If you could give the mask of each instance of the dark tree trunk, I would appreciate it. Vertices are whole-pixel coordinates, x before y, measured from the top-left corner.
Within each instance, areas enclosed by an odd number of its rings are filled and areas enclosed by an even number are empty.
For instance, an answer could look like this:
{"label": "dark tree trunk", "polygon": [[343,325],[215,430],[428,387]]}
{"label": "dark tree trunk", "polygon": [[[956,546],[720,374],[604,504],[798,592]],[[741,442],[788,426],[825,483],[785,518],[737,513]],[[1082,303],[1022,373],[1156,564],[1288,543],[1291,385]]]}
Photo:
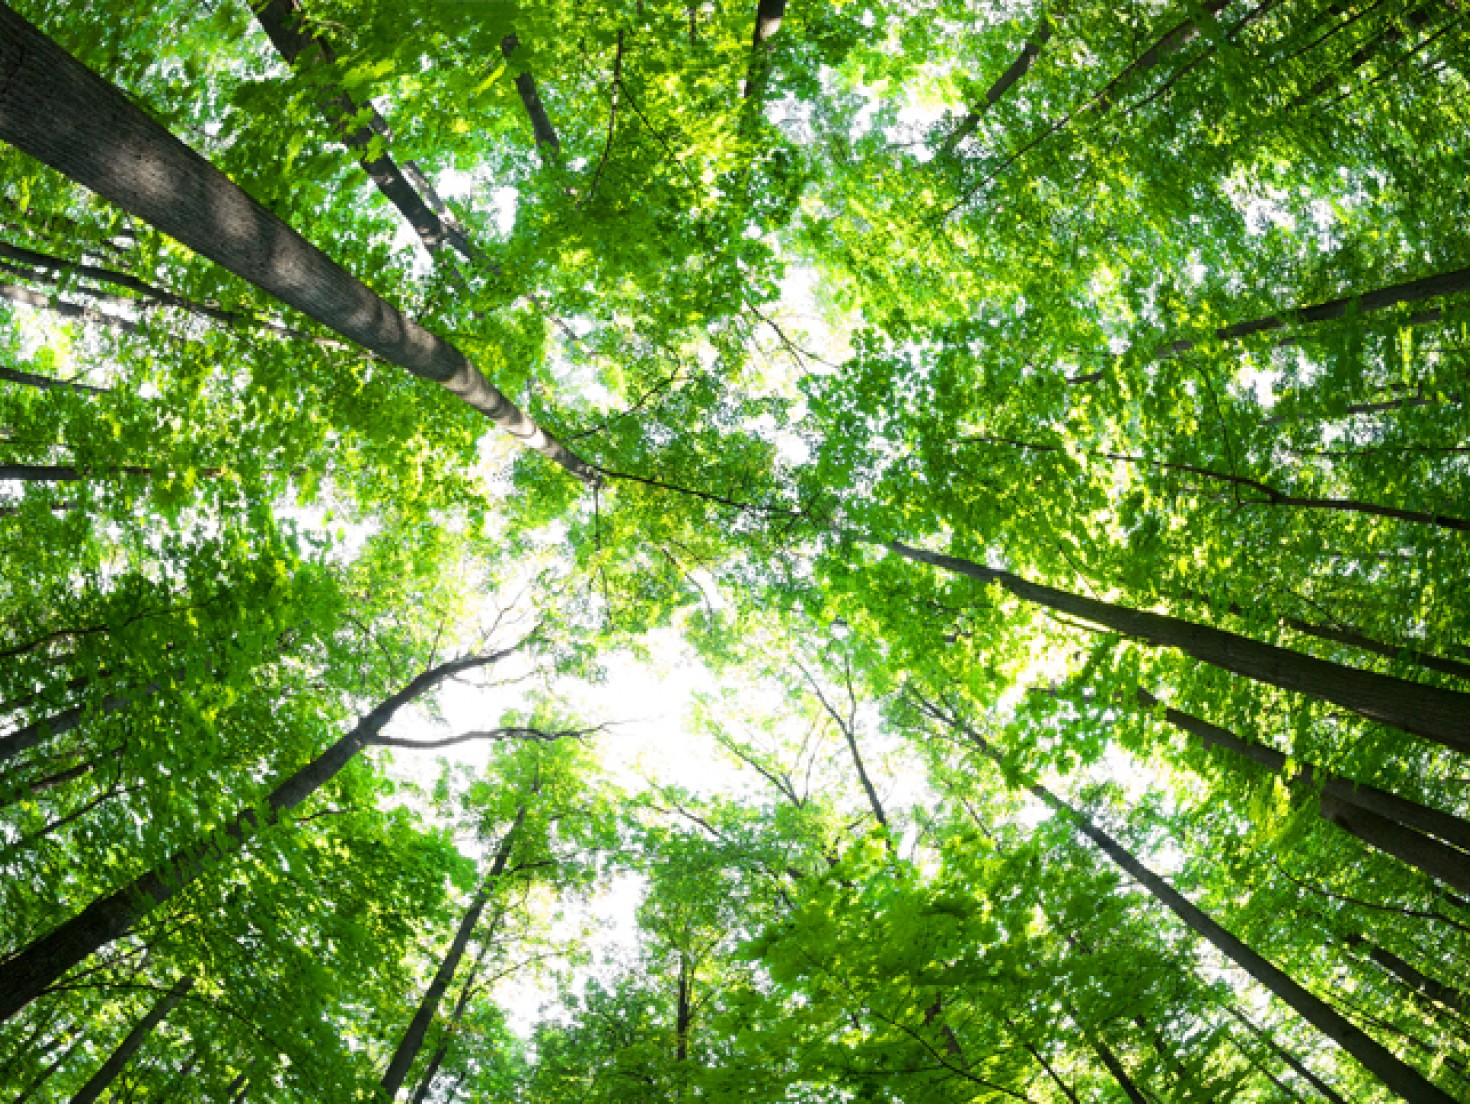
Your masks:
{"label": "dark tree trunk", "polygon": [[[560,153],[560,141],[539,94],[535,80],[530,71],[526,69],[514,77],[515,87],[532,126],[535,145],[545,163],[553,162]],[[508,63],[519,44],[519,40],[515,34],[509,34],[502,39],[501,46],[502,55]]]}
{"label": "dark tree trunk", "polygon": [[528,447],[544,453],[584,482],[596,482],[596,472],[517,408],[453,346],[407,318],[323,254],[128,101],[120,91],[95,76],[7,7],[0,10],[0,138],[126,209],[172,237],[343,336],[417,376],[442,385]]}
{"label": "dark tree trunk", "polygon": [[1089,1042],[1100,1061],[1122,1090],[1132,1104],[1151,1104],[1134,1082],[1114,1052],[1102,1037],[1096,1033],[1086,1033]]}
{"label": "dark tree trunk", "polygon": [[514,836],[526,816],[524,807],[518,811],[515,819],[502,840],[484,885],[472,901],[444,958],[441,962],[383,1076],[381,1083],[385,1097],[389,1102],[395,1099],[423,1045],[424,1038],[437,1013],[439,1004],[448,988],[478,924],[493,884],[503,873],[514,843]]}
{"label": "dark tree trunk", "polygon": [[[92,307],[70,302],[53,295],[49,296],[30,289],[9,284],[0,284],[0,298],[36,310],[46,311],[70,320],[91,322],[107,326],[135,335],[143,333],[141,328],[132,320],[98,310]],[[3,126],[3,117],[0,117],[0,137],[4,137]]]}
{"label": "dark tree trunk", "polygon": [[110,389],[93,386],[73,381],[66,381],[13,369],[0,367],[0,380],[43,390],[63,389],[96,394],[107,394]]}
{"label": "dark tree trunk", "polygon": [[[1169,723],[1196,738],[1207,747],[1220,747],[1279,774],[1290,786],[1309,791],[1321,788],[1321,816],[1370,845],[1462,890],[1470,886],[1470,853],[1460,848],[1470,849],[1470,822],[1448,813],[1415,803],[1383,790],[1322,771],[1310,763],[1294,764],[1291,774],[1287,772],[1288,757],[1277,750],[1243,740],[1234,733],[1178,709],[1166,708],[1163,715]],[[1148,690],[1138,690],[1139,703],[1151,709],[1161,704]]]}
{"label": "dark tree trunk", "polygon": [[[371,158],[370,149],[375,134],[387,138],[388,127],[370,104],[360,106],[352,97],[341,91],[321,97],[318,107],[383,196],[397,209],[433,255],[450,246],[469,260],[477,259],[463,231],[442,219],[434,207],[386,152]],[[282,58],[292,67],[307,70],[318,64],[335,62],[337,56],[328,43],[305,27],[297,0],[268,0],[263,5],[253,6],[257,20]],[[368,113],[369,123],[359,123],[365,109]]]}
{"label": "dark tree trunk", "polygon": [[[458,996],[448,1029],[441,1039],[425,1069],[412,1100],[412,1104],[424,1104],[435,1080],[447,1056],[451,1040],[462,1019],[476,985],[479,972],[483,965],[488,945],[487,941],[482,943],[480,952]],[[492,932],[499,917],[497,916],[491,923]]]}
{"label": "dark tree trunk", "polygon": [[1470,681],[1470,664],[1432,654],[1416,648],[1398,646],[1371,638],[1365,634],[1350,628],[1318,625],[1294,618],[1285,618],[1282,623],[1288,628],[1306,635],[1356,648],[1394,660],[1406,660],[1427,669]]}
{"label": "dark tree trunk", "polygon": [[138,1022],[94,1076],[72,1098],[71,1104],[93,1104],[110,1085],[159,1024],[185,996],[193,984],[193,979],[186,977],[178,982],[172,989],[158,1000],[144,1017]]}
{"label": "dark tree trunk", "polygon": [[[28,723],[0,737],[0,762],[5,762],[48,739],[63,735],[78,728],[86,718],[93,706],[83,703],[46,718],[42,718]],[[94,707],[98,713],[115,712],[131,704],[131,699],[114,695],[107,695]],[[156,690],[156,685],[147,689],[150,693]]]}
{"label": "dark tree trunk", "polygon": [[771,40],[781,27],[786,7],[786,0],[758,0],[757,10],[753,32],[751,57],[741,95],[745,99],[759,100],[769,73]]}
{"label": "dark tree trunk", "polygon": [[[1343,297],[1310,306],[1225,326],[1214,331],[1214,337],[1221,340],[1230,340],[1298,325],[1339,319],[1348,315],[1350,311],[1365,313],[1426,299],[1457,294],[1470,290],[1470,267],[1438,274],[1368,292],[1360,295]],[[1180,339],[1160,349],[1161,356],[1175,355],[1193,349],[1198,342],[1192,339]]]}
{"label": "dark tree trunk", "polygon": [[1035,30],[1013,62],[987,90],[982,100],[972,106],[955,130],[946,140],[942,148],[944,153],[952,153],[959,143],[975,131],[985,113],[1001,99],[1023,78],[1053,34],[1053,19],[1062,13],[1061,11],[1043,14]]}
{"label": "dark tree trunk", "polygon": [[1288,1051],[1275,1042],[1270,1033],[1265,1031],[1232,1006],[1226,1006],[1226,1011],[1272,1051],[1286,1065],[1310,1084],[1316,1091],[1333,1104],[1348,1104],[1350,1103]]}
{"label": "dark tree trunk", "polygon": [[886,542],[885,548],[905,558],[1001,587],[1023,601],[1091,622],[1135,639],[1178,650],[1200,661],[1261,682],[1328,701],[1373,720],[1429,739],[1463,753],[1470,753],[1470,694],[1419,684],[1369,671],[1356,669],[1171,616],[1116,605],[1031,582],[1007,571],[985,567],[969,560],[916,549],[897,542]]}
{"label": "dark tree trunk", "polygon": [[676,1061],[681,1062],[687,1061],[689,1050],[689,1035],[692,1019],[692,1004],[693,970],[685,954],[680,952],[676,1004]]}
{"label": "dark tree trunk", "polygon": [[[0,1023],[10,1018],[93,953],[130,931],[142,917],[180,892],[203,872],[222,847],[233,852],[250,833],[262,827],[253,807],[240,812],[204,838],[177,851],[163,863],[113,893],[98,899],[77,915],[0,963]],[[424,672],[360,720],[352,730],[282,782],[265,799],[267,822],[301,803],[344,768],[387,724],[395,712],[453,675],[494,661],[499,656],[474,656],[445,663]]]}
{"label": "dark tree trunk", "polygon": [[1431,978],[1399,956],[1375,944],[1361,935],[1353,935],[1346,938],[1348,944],[1366,949],[1370,959],[1409,989],[1453,1011],[1470,1014],[1470,995],[1454,987]]}
{"label": "dark tree trunk", "polygon": [[[1040,801],[1066,819],[1189,928],[1360,1062],[1389,1089],[1411,1104],[1455,1104],[1450,1096],[1362,1031],[1330,1005],[1313,994],[1220,925],[1185,898],[1083,814],[1037,783],[1026,787]],[[930,707],[931,716],[953,725],[969,737],[986,756],[1001,764],[1002,756],[983,736],[959,720]]]}

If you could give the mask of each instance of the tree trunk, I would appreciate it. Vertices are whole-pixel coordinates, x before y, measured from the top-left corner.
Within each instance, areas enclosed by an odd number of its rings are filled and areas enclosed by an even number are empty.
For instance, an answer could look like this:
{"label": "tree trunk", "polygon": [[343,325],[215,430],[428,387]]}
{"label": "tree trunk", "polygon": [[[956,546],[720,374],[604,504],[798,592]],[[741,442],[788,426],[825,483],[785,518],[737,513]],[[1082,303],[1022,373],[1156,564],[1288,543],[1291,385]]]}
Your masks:
{"label": "tree trunk", "polygon": [[[70,320],[93,322],[108,326],[130,334],[138,335],[143,332],[136,322],[119,316],[100,311],[92,307],[66,301],[55,295],[48,296],[27,288],[9,284],[0,284],[0,298],[39,311],[46,311]],[[0,116],[0,137],[5,137],[3,116]]]}
{"label": "tree trunk", "polygon": [[1053,35],[1053,19],[1060,15],[1061,10],[1043,14],[1035,30],[1013,62],[989,88],[980,102],[971,107],[956,129],[944,142],[942,152],[951,155],[958,144],[975,131],[985,113],[1010,91],[1026,74],[1043,48]]}
{"label": "tree trunk", "polygon": [[683,1063],[688,1059],[689,1043],[689,1034],[692,1018],[692,999],[693,971],[685,954],[680,951],[677,989],[676,1012],[676,1061]]}
{"label": "tree trunk", "polygon": [[[528,69],[514,77],[515,86],[532,126],[535,145],[544,163],[553,163],[560,154],[560,141],[539,94],[534,77]],[[505,36],[501,42],[502,57],[509,63],[519,43],[517,36],[513,33]]]}
{"label": "tree trunk", "polygon": [[423,1041],[477,926],[489,897],[491,886],[503,873],[513,845],[515,833],[524,820],[526,810],[522,806],[502,840],[484,884],[471,903],[445,956],[441,962],[383,1076],[381,1083],[385,1100],[391,1101],[395,1099],[423,1045]]}
{"label": "tree trunk", "polygon": [[[78,728],[85,719],[92,708],[89,704],[83,703],[48,717],[32,721],[0,737],[0,763],[6,762],[47,739],[63,735]],[[117,711],[131,704],[131,699],[114,695],[107,695],[95,706],[97,713],[108,713]],[[154,684],[144,691],[150,693],[156,691],[158,685]]]}
{"label": "tree trunk", "polygon": [[[478,956],[458,996],[449,1026],[428,1063],[412,1099],[412,1104],[425,1104],[434,1081],[447,1056],[451,1039],[461,1021],[475,987],[479,972],[483,965],[489,940],[483,942]],[[499,918],[498,914],[491,922],[492,933]]]}
{"label": "tree trunk", "polygon": [[904,558],[1000,586],[1021,600],[1094,623],[1141,641],[1178,650],[1202,662],[1277,687],[1329,701],[1369,719],[1433,740],[1462,753],[1470,753],[1470,694],[1411,682],[1374,672],[1356,669],[1175,617],[1120,606],[1031,582],[1004,570],[988,568],[968,560],[912,548],[897,542],[884,542],[885,547]]}
{"label": "tree trunk", "polygon": [[[1470,289],[1470,268],[1463,268],[1375,290],[1356,296],[1348,296],[1301,308],[1225,326],[1214,331],[1214,338],[1221,340],[1230,340],[1297,325],[1339,319],[1348,315],[1350,311],[1365,313],[1425,299],[1462,293]],[[1199,343],[1193,339],[1180,339],[1160,349],[1160,355],[1171,356],[1191,350]]]}
{"label": "tree trunk", "polygon": [[783,21],[787,0],[758,0],[752,43],[752,50],[746,78],[741,91],[742,98],[758,101],[769,73],[770,63],[770,41],[779,30]]}
{"label": "tree trunk", "polygon": [[[1205,914],[1097,826],[1090,818],[1038,783],[1026,787],[1041,802],[1066,819],[1189,928],[1355,1058],[1389,1089],[1411,1104],[1455,1104],[1450,1096],[1359,1029],[1329,1004],[1320,999]],[[1000,764],[1004,758],[984,737],[957,718],[946,717],[935,708],[930,713],[966,734],[986,756]]]}
{"label": "tree trunk", "polygon": [[596,473],[507,399],[456,348],[403,315],[300,236],[133,105],[119,90],[98,78],[8,8],[0,7],[0,137],[345,337],[419,377],[440,384],[530,448],[545,454],[584,482],[596,483]]}
{"label": "tree trunk", "polygon": [[1394,660],[1406,660],[1427,669],[1470,681],[1470,664],[1432,654],[1419,649],[1398,646],[1371,638],[1365,634],[1350,628],[1318,625],[1294,618],[1284,618],[1282,624],[1296,632],[1352,647]]}
{"label": "tree trunk", "polygon": [[0,367],[0,380],[43,390],[64,389],[96,394],[107,394],[110,389],[90,385],[73,381],[60,380],[45,376],[8,368]]}
{"label": "tree trunk", "polygon": [[[386,124],[370,104],[360,105],[349,95],[340,91],[322,96],[317,105],[344,145],[358,157],[358,162],[382,195],[396,208],[432,255],[451,247],[467,259],[476,260],[476,254],[460,228],[446,223],[386,151],[375,158],[369,155],[375,134],[383,141],[389,132]],[[258,22],[287,65],[302,70],[337,61],[335,53],[328,43],[305,28],[297,0],[268,0],[263,5],[252,5]],[[365,110],[368,114],[368,124],[359,123]]]}
{"label": "tree trunk", "polygon": [[1151,1104],[1134,1082],[1113,1051],[1102,1037],[1094,1032],[1084,1032],[1095,1053],[1105,1068],[1117,1083],[1132,1104]]}
{"label": "tree trunk", "polygon": [[1270,1034],[1258,1026],[1232,1005],[1226,1005],[1226,1011],[1262,1042],[1291,1069],[1309,1083],[1316,1091],[1333,1104],[1348,1104],[1350,1103],[1288,1051],[1276,1043]]}
{"label": "tree trunk", "polygon": [[[1470,821],[1408,800],[1378,788],[1360,784],[1318,768],[1311,763],[1295,764],[1291,773],[1287,773],[1288,757],[1275,749],[1245,741],[1234,733],[1180,710],[1165,707],[1164,716],[1169,723],[1200,740],[1206,747],[1220,747],[1267,768],[1296,789],[1311,791],[1321,787],[1321,816],[1370,845],[1393,855],[1431,875],[1463,890],[1470,884]],[[1148,709],[1162,704],[1150,692],[1139,688],[1138,701]],[[1430,837],[1436,836],[1454,846],[1445,845]]]}
{"label": "tree trunk", "polygon": [[159,1024],[185,996],[193,984],[193,978],[183,978],[167,993],[158,1000],[144,1017],[129,1033],[103,1065],[72,1099],[71,1104],[93,1104],[110,1085]]}
{"label": "tree trunk", "polygon": [[367,743],[383,729],[397,711],[453,675],[496,661],[498,655],[469,657],[444,663],[424,672],[361,719],[353,729],[278,785],[265,799],[266,821],[262,825],[253,806],[241,811],[206,836],[174,852],[167,860],[113,893],[98,899],[77,915],[0,963],[0,1023],[10,1018],[93,953],[127,933],[144,916],[188,886],[223,849],[233,853],[252,832],[278,819],[280,814],[300,804],[343,769]]}
{"label": "tree trunk", "polygon": [[1396,954],[1376,945],[1362,935],[1351,935],[1345,939],[1349,945],[1365,948],[1370,959],[1408,988],[1455,1012],[1470,1013],[1470,995],[1456,988],[1431,978]]}

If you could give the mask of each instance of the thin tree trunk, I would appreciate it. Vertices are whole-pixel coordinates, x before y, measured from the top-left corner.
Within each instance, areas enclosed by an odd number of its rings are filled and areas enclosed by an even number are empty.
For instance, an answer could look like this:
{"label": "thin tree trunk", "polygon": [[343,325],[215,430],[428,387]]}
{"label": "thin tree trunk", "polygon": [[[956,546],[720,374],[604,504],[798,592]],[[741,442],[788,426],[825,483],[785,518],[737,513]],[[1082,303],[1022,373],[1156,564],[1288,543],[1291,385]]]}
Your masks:
{"label": "thin tree trunk", "polygon": [[989,584],[993,582],[1025,602],[1094,623],[1137,640],[1175,649],[1200,661],[1254,680],[1334,703],[1364,717],[1429,739],[1463,753],[1470,753],[1470,694],[1411,682],[1370,671],[1356,669],[1171,616],[1121,606],[1034,583],[1007,571],[985,567],[966,559],[916,549],[898,542],[878,542],[899,556]]}
{"label": "thin tree trunk", "polygon": [[63,389],[95,394],[108,394],[110,389],[68,380],[62,380],[9,368],[0,367],[0,380],[44,390]]}
{"label": "thin tree trunk", "polygon": [[1225,1005],[1226,1011],[1264,1044],[1286,1065],[1310,1084],[1316,1091],[1333,1104],[1351,1104],[1288,1051],[1274,1041],[1271,1035],[1252,1021],[1232,1005]]}
{"label": "thin tree trunk", "polygon": [[[1355,311],[1363,313],[1385,309],[1401,304],[1462,293],[1470,289],[1470,268],[1462,268],[1382,288],[1359,295],[1339,298],[1314,305],[1225,326],[1214,331],[1214,338],[1222,340],[1230,340],[1297,325],[1340,319]],[[1192,350],[1199,342],[1194,339],[1180,339],[1162,348],[1159,355],[1170,356]]]}
{"label": "thin tree trunk", "polygon": [[113,893],[97,899],[83,911],[0,963],[0,1023],[10,1018],[93,953],[130,931],[141,918],[173,897],[199,876],[221,848],[236,850],[249,835],[301,803],[344,768],[387,724],[396,712],[453,675],[494,662],[505,653],[454,660],[425,671],[359,721],[353,729],[283,781],[264,800],[266,819],[263,825],[253,806],[241,811],[205,837],[174,852],[167,860]]}
{"label": "thin tree trunk", "polygon": [[1134,1082],[1116,1055],[1100,1034],[1093,1032],[1084,1032],[1097,1057],[1122,1090],[1132,1104],[1152,1104]]}
{"label": "thin tree trunk", "polygon": [[[514,77],[515,86],[532,126],[535,145],[544,163],[551,164],[560,154],[560,141],[556,130],[552,123],[541,99],[532,73],[527,69]],[[519,38],[513,33],[503,37],[500,46],[503,58],[509,63],[513,53],[519,45]]]}
{"label": "thin tree trunk", "polygon": [[1285,618],[1282,622],[1286,627],[1303,634],[1341,644],[1394,660],[1406,660],[1426,669],[1470,681],[1470,664],[1432,654],[1416,648],[1398,646],[1371,638],[1354,629],[1313,624],[1296,618]]}
{"label": "thin tree trunk", "polygon": [[[425,1104],[433,1083],[447,1056],[451,1040],[461,1022],[476,984],[488,947],[488,941],[482,941],[481,949],[460,992],[448,1027],[437,1046],[427,1065],[412,1099],[412,1104]],[[492,934],[499,917],[498,913],[491,923]]]}
{"label": "thin tree trunk", "polygon": [[[1470,821],[1414,802],[1375,787],[1359,784],[1306,763],[1294,764],[1288,773],[1288,756],[1272,748],[1246,741],[1236,734],[1183,711],[1166,706],[1163,716],[1169,723],[1199,740],[1205,746],[1222,748],[1271,770],[1296,789],[1321,791],[1321,815],[1367,843],[1463,890],[1470,882]],[[1144,708],[1155,708],[1162,703],[1141,687],[1136,694]],[[1454,845],[1445,847],[1430,835]]]}
{"label": "thin tree trunk", "polygon": [[193,985],[193,978],[187,977],[182,979],[153,1005],[147,1014],[138,1022],[94,1076],[72,1098],[71,1104],[93,1104],[110,1085],[159,1024],[178,1004]]}
{"label": "thin tree trunk", "polygon": [[985,113],[1009,92],[1027,73],[1043,48],[1053,35],[1053,20],[1061,14],[1060,10],[1043,14],[1031,36],[1013,62],[987,90],[982,100],[972,106],[951,135],[943,143],[942,152],[952,154],[957,145],[976,130]]}
{"label": "thin tree trunk", "polygon": [[1470,1013],[1470,996],[1461,990],[1431,978],[1399,956],[1377,945],[1363,936],[1354,934],[1346,937],[1346,942],[1352,946],[1365,948],[1370,959],[1409,989],[1455,1012]]}
{"label": "thin tree trunk", "polygon": [[689,1049],[689,1033],[692,1020],[692,996],[693,972],[685,954],[681,952],[679,956],[679,968],[677,986],[676,1015],[676,1061],[681,1063],[687,1061]]}
{"label": "thin tree trunk", "polygon": [[[6,762],[47,739],[63,735],[79,727],[93,707],[88,703],[83,703],[56,714],[30,722],[0,737],[0,763]],[[98,713],[115,712],[131,704],[132,699],[115,695],[107,695],[94,707]],[[157,684],[152,684],[143,691],[151,694],[157,690]]]}
{"label": "thin tree trunk", "polygon": [[119,90],[95,76],[8,8],[0,7],[0,71],[4,76],[0,113],[0,137],[345,337],[419,377],[440,384],[530,448],[545,454],[584,482],[596,483],[596,472],[505,398],[455,347],[410,320],[329,259],[132,104]]}
{"label": "thin tree trunk", "polygon": [[[64,300],[57,296],[48,296],[24,287],[0,283],[0,298],[36,310],[47,311],[67,319],[102,324],[136,336],[143,332],[136,322],[86,306]],[[5,137],[3,124],[4,118],[0,115],[0,137]]]}
{"label": "thin tree trunk", "polygon": [[[1041,802],[1065,818],[1188,927],[1357,1060],[1391,1090],[1412,1104],[1454,1104],[1452,1098],[1354,1025],[1325,1001],[1320,999],[1209,917],[1108,835],[1087,816],[1035,782],[1026,787]],[[1004,758],[983,736],[956,717],[948,717],[932,705],[927,707],[932,716],[963,731],[987,757],[1000,764]]]}
{"label": "thin tree trunk", "polygon": [[[380,191],[410,225],[432,255],[451,247],[471,261],[478,258],[460,228],[446,222],[386,152],[370,157],[374,134],[387,138],[389,128],[371,105],[360,105],[347,93],[339,91],[323,96],[317,104],[345,146],[357,156],[359,164]],[[287,65],[306,71],[317,65],[336,62],[335,52],[325,40],[306,29],[297,0],[267,0],[265,4],[252,6],[259,23]],[[368,124],[359,123],[365,109],[368,113]]]}
{"label": "thin tree trunk", "polygon": [[391,1101],[395,1099],[423,1045],[424,1038],[437,1013],[439,1004],[448,988],[478,924],[493,884],[503,873],[514,843],[514,835],[525,819],[525,808],[521,807],[501,842],[488,875],[463,918],[450,948],[441,962],[383,1076],[381,1083],[385,1099]]}

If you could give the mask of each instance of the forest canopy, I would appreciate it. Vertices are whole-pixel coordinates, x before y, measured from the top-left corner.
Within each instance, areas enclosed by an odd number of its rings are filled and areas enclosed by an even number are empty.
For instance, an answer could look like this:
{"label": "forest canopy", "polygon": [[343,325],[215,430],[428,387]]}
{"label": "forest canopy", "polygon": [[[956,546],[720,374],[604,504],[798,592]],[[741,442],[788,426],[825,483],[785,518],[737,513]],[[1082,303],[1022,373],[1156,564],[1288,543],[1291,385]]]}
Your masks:
{"label": "forest canopy", "polygon": [[1111,1104],[1470,1102],[1470,30],[1462,0],[1151,0],[1147,2],[568,0],[20,0],[0,9],[0,1102],[593,1104],[634,1101]]}

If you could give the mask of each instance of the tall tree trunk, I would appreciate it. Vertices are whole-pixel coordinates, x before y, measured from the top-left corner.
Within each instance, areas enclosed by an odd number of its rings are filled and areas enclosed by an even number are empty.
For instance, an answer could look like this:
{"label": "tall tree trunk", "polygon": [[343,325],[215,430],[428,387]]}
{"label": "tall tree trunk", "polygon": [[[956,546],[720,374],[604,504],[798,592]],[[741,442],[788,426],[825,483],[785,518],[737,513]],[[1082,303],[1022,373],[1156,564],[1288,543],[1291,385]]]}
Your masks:
{"label": "tall tree trunk", "polygon": [[958,144],[976,130],[985,113],[1001,99],[1023,78],[1053,34],[1053,20],[1062,14],[1062,8],[1042,15],[1035,29],[1014,61],[987,90],[983,98],[971,108],[942,146],[942,152],[951,155]]}
{"label": "tall tree trunk", "polygon": [[[514,79],[515,87],[532,126],[535,146],[545,165],[554,162],[559,155],[561,147],[557,132],[540,97],[534,77],[528,69],[517,74]],[[519,45],[519,38],[513,33],[505,36],[500,45],[503,58],[509,63],[513,53]]]}
{"label": "tall tree trunk", "polygon": [[1409,989],[1455,1012],[1470,1013],[1470,994],[1428,976],[1401,957],[1379,946],[1362,935],[1354,934],[1345,938],[1348,945],[1365,948],[1370,959]]}
{"label": "tall tree trunk", "polygon": [[515,833],[524,820],[526,811],[522,806],[502,840],[484,883],[472,901],[444,958],[441,962],[387,1068],[381,1082],[384,1099],[391,1101],[395,1099],[423,1045],[423,1041],[477,926],[494,882],[503,874],[514,843]]}
{"label": "tall tree trunk", "polygon": [[[66,734],[79,727],[91,711],[102,713],[115,712],[131,704],[132,699],[115,695],[106,695],[94,706],[88,703],[83,703],[48,717],[32,721],[0,737],[0,763],[8,761],[45,740]],[[143,691],[151,694],[157,690],[157,684],[152,684]]]}
{"label": "tall tree trunk", "polygon": [[1097,1032],[1084,1032],[1093,1050],[1105,1068],[1122,1090],[1132,1104],[1152,1104],[1137,1086],[1107,1042]]}
{"label": "tall tree trunk", "polygon": [[343,336],[417,376],[442,385],[526,446],[550,457],[583,482],[597,483],[596,472],[503,396],[454,346],[407,318],[287,226],[126,99],[121,92],[87,70],[9,8],[0,5],[0,137]]}
{"label": "tall tree trunk", "polygon": [[[207,836],[174,852],[166,861],[111,894],[97,899],[80,913],[0,963],[0,1023],[9,1019],[90,955],[130,931],[141,918],[177,894],[201,874],[221,847],[237,850],[249,833],[263,827],[253,806],[239,812]],[[340,772],[388,723],[396,712],[451,676],[498,660],[500,655],[459,658],[427,670],[362,718],[353,729],[278,785],[265,800],[266,824],[301,803]]]}
{"label": "tall tree trunk", "polygon": [[71,1104],[93,1104],[110,1085],[159,1024],[178,1004],[193,985],[193,978],[187,977],[182,979],[153,1005],[146,1015],[137,1023],[93,1077],[72,1098]]}
{"label": "tall tree trunk", "polygon": [[[1041,802],[1066,819],[1189,928],[1355,1058],[1389,1089],[1411,1104],[1454,1104],[1451,1097],[1362,1031],[1330,1005],[1312,993],[1205,914],[1096,825],[1090,818],[1042,786],[1034,783],[1026,787]],[[1004,758],[983,736],[959,719],[930,706],[931,715],[965,733],[987,757],[1000,764]]]}
{"label": "tall tree trunk", "polygon": [[679,955],[679,963],[676,1004],[676,1061],[681,1063],[687,1061],[689,1050],[689,1034],[692,1020],[693,982],[693,970],[685,954],[681,951]]}
{"label": "tall tree trunk", "polygon": [[[98,310],[93,307],[70,302],[55,295],[45,295],[31,289],[9,284],[0,284],[0,298],[35,310],[48,312],[70,320],[98,323],[134,335],[141,335],[143,331],[139,325],[132,320]],[[0,137],[4,137],[3,128],[3,117],[0,117]]]}
{"label": "tall tree trunk", "polygon": [[1226,1011],[1252,1034],[1261,1041],[1286,1065],[1310,1084],[1322,1096],[1333,1104],[1351,1104],[1287,1050],[1275,1042],[1271,1034],[1257,1025],[1232,1005],[1225,1005]]}
{"label": "tall tree trunk", "polygon": [[[1339,319],[1354,311],[1363,313],[1385,309],[1401,304],[1470,291],[1470,268],[1462,268],[1374,290],[1360,295],[1343,297],[1307,307],[1293,309],[1277,314],[1231,324],[1215,330],[1213,335],[1216,339],[1229,340],[1281,329],[1290,326]],[[1160,349],[1160,355],[1170,356],[1191,350],[1199,343],[1193,339],[1180,339]]]}
{"label": "tall tree trunk", "polygon": [[[481,949],[460,991],[449,1024],[428,1063],[410,1104],[425,1104],[433,1084],[447,1056],[451,1041],[461,1022],[477,983],[479,972],[483,966],[488,946],[488,939],[482,942]],[[500,918],[498,913],[491,921],[491,932]]]}
{"label": "tall tree trunk", "polygon": [[[1183,711],[1170,707],[1163,709],[1166,721],[1208,746],[1222,748],[1273,771],[1295,789],[1311,791],[1321,788],[1321,816],[1368,844],[1464,891],[1470,884],[1470,821],[1408,800],[1378,788],[1359,784],[1306,763],[1293,764],[1289,773],[1287,756],[1277,750],[1240,739],[1236,734]],[[1138,701],[1148,709],[1162,704],[1150,692],[1139,688]]]}
{"label": "tall tree trunk", "polygon": [[[432,255],[451,247],[470,261],[478,257],[461,229],[441,217],[431,202],[386,152],[371,157],[371,147],[376,134],[383,140],[390,134],[387,126],[371,104],[360,105],[347,93],[339,91],[322,96],[318,105],[344,145],[358,157],[358,162],[378,189],[416,233]],[[306,26],[297,0],[271,0],[253,7],[257,20],[286,64],[304,70],[336,61],[336,54],[326,40],[312,33]],[[366,111],[369,122],[359,122]]]}
{"label": "tall tree trunk", "polygon": [[1200,661],[1261,682],[1328,701],[1373,720],[1429,739],[1463,753],[1470,753],[1470,694],[1411,682],[1370,671],[1356,669],[1171,616],[1124,607],[1033,582],[1004,570],[985,567],[966,559],[916,549],[898,542],[884,542],[884,547],[909,560],[999,586],[1026,602],[1085,620],[1138,640],[1178,650]]}
{"label": "tall tree trunk", "polygon": [[42,390],[72,390],[85,393],[100,394],[109,393],[110,389],[90,385],[70,380],[62,380],[14,369],[0,367],[0,380],[9,382]]}
{"label": "tall tree trunk", "polygon": [[751,55],[746,77],[741,92],[742,98],[759,102],[770,68],[771,41],[782,25],[787,0],[758,0],[752,40]]}
{"label": "tall tree trunk", "polygon": [[1394,660],[1404,659],[1426,669],[1470,681],[1470,664],[1430,653],[1416,648],[1396,645],[1374,639],[1359,631],[1338,625],[1330,626],[1314,624],[1297,618],[1284,618],[1281,623],[1296,632],[1352,647]]}

